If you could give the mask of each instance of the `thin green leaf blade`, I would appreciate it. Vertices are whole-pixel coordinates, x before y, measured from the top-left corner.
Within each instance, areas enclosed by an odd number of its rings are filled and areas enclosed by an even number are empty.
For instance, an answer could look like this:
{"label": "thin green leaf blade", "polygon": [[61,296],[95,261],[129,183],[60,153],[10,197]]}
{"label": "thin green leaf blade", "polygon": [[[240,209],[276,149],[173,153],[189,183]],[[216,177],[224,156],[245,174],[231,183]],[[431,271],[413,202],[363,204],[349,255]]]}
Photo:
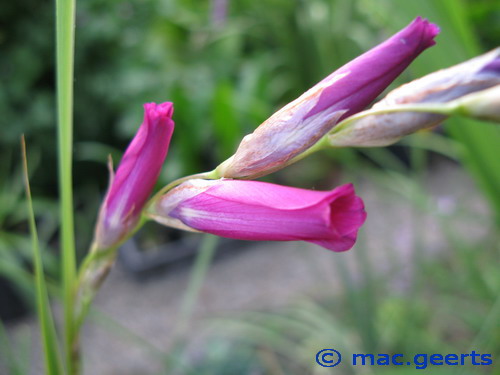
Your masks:
{"label": "thin green leaf blade", "polygon": [[63,374],[63,370],[55,327],[49,301],[47,289],[45,281],[42,261],[35,219],[28,175],[28,171],[25,142],[23,137],[21,142],[22,148],[23,167],[28,213],[29,227],[32,240],[33,258],[35,277],[35,286],[37,313],[40,321],[40,325],[45,366],[47,374],[54,375]]}

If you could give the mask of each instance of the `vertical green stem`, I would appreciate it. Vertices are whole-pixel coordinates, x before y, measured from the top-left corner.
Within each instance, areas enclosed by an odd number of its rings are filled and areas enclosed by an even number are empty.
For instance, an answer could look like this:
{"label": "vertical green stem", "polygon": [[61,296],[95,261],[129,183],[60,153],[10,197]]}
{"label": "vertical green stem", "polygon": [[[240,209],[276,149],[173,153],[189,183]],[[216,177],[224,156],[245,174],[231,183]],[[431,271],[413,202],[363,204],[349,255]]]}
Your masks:
{"label": "vertical green stem", "polygon": [[[181,354],[183,338],[188,328],[189,323],[193,315],[196,304],[210,265],[216,252],[218,237],[212,235],[206,234],[203,239],[190,275],[189,283],[186,290],[181,306],[177,324],[172,335],[172,347],[170,351],[172,353],[165,363],[165,367],[171,370],[167,373],[177,373],[177,371],[183,364],[181,357],[180,359]],[[182,369],[186,372],[188,370]]]}
{"label": "vertical green stem", "polygon": [[183,299],[180,312],[180,318],[177,327],[177,331],[179,334],[183,334],[187,328],[193,314],[198,297],[209,267],[216,252],[218,237],[212,235],[206,234],[203,239],[191,273],[189,284]]}
{"label": "vertical green stem", "polygon": [[60,203],[62,270],[64,317],[64,337],[67,372],[69,374],[76,374],[78,370],[74,363],[74,348],[71,347],[73,339],[73,290],[76,272],[74,233],[72,179],[73,99],[74,32],[75,24],[75,0],[56,0],[56,40],[57,94],[58,132],[59,189],[60,193]]}

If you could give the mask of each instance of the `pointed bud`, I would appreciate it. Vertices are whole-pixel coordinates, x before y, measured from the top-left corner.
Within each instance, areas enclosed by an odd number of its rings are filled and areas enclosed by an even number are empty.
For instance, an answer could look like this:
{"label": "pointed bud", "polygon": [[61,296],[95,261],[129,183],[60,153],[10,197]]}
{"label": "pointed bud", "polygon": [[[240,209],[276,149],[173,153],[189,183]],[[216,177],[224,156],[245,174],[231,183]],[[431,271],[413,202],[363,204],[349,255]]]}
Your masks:
{"label": "pointed bud", "polygon": [[234,178],[254,178],[262,176],[284,167],[291,160],[313,145],[341,120],[361,110],[376,98],[421,52],[435,43],[433,39],[439,31],[438,27],[419,17],[408,26],[381,44],[350,62],[327,77],[297,99],[278,111],[262,124],[251,134],[244,138],[235,154],[216,169],[221,177]]}
{"label": "pointed bud", "polygon": [[332,131],[329,140],[330,145],[337,147],[345,147],[352,146],[357,147],[385,146],[396,142],[403,137],[420,130],[434,127],[446,119],[448,115],[453,114],[457,99],[467,94],[481,91],[500,84],[500,47],[490,52],[447,69],[440,70],[404,85],[394,90],[369,110],[347,119]]}
{"label": "pointed bud", "polygon": [[142,210],[156,182],[168,150],[169,144],[174,128],[174,123],[172,119],[173,109],[172,103],[168,102],[162,104],[148,103],[144,105],[145,112],[143,122],[134,138],[128,147],[118,167],[116,175],[111,171],[110,186],[101,207],[95,232],[95,244],[98,249],[105,249],[115,246],[124,239],[129,232],[133,230],[138,221]]}

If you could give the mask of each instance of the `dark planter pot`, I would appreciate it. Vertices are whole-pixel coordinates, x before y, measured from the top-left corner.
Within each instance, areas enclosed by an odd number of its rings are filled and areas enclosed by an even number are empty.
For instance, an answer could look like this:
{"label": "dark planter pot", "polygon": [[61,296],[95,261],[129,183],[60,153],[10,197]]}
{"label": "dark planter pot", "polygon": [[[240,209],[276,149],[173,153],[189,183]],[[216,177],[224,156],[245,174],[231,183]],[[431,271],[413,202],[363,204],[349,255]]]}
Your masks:
{"label": "dark planter pot", "polygon": [[0,320],[4,322],[10,322],[23,317],[27,314],[28,308],[26,304],[15,288],[8,279],[0,276]]}
{"label": "dark planter pot", "polygon": [[[149,232],[145,237],[144,233],[139,233],[124,244],[119,250],[118,257],[118,261],[123,268],[130,274],[139,279],[146,278],[162,272],[171,267],[186,264],[196,255],[199,249],[203,234],[185,232],[173,229],[158,226],[153,233]],[[220,238],[217,247],[217,258],[232,253],[237,253],[253,242]]]}

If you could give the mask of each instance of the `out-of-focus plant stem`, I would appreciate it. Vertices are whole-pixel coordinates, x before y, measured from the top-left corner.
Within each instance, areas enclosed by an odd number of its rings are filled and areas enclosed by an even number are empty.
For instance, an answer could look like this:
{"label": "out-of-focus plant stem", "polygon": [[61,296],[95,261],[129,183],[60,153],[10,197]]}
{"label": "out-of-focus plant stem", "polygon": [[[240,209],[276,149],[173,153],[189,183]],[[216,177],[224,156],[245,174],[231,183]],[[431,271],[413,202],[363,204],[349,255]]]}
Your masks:
{"label": "out-of-focus plant stem", "polygon": [[210,234],[205,234],[201,244],[191,272],[189,283],[181,306],[180,315],[180,319],[177,325],[177,334],[181,335],[185,332],[192,317],[196,303],[198,298],[209,268],[216,251],[218,241],[218,237]]}
{"label": "out-of-focus plant stem", "polygon": [[173,342],[172,348],[170,351],[176,357],[176,361],[169,359],[165,366],[170,369],[170,373],[177,373],[178,366],[184,364],[179,359],[177,353],[182,354],[182,349],[183,337],[187,331],[195,309],[197,301],[208,271],[216,252],[218,240],[217,236],[205,234],[198,251],[190,276],[188,285],[184,294],[179,314],[179,318],[174,331],[172,334]]}

